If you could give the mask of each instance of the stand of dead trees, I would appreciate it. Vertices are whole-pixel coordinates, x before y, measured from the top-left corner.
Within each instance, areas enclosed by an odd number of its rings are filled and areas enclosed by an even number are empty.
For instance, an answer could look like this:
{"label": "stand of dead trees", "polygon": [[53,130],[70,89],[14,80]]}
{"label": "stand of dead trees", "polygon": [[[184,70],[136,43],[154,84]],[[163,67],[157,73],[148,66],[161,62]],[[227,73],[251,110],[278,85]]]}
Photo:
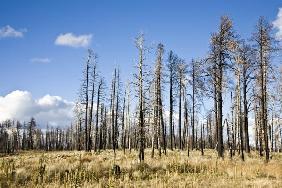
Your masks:
{"label": "stand of dead trees", "polygon": [[113,70],[113,77],[108,89],[104,79],[99,72],[98,57],[93,51],[89,50],[83,69],[82,82],[78,97],[74,107],[74,118],[70,126],[64,127],[38,124],[33,117],[27,122],[7,120],[0,124],[0,153],[13,153],[23,150],[81,150],[98,152],[108,149],[112,149],[114,153],[119,149],[123,149],[124,153],[129,152],[133,149],[139,151],[139,159],[142,163],[145,159],[145,149],[151,148],[151,157],[155,157],[155,151],[158,151],[158,156],[167,155],[167,150],[187,150],[187,155],[190,156],[190,150],[199,150],[203,156],[205,149],[216,149],[219,158],[223,158],[226,150],[230,158],[237,154],[244,160],[246,155],[252,151],[257,151],[259,155],[264,157],[267,163],[271,158],[271,152],[282,152],[281,104],[282,100],[282,71],[275,66],[276,55],[279,51],[272,33],[272,27],[264,18],[260,18],[249,41],[240,38],[233,28],[232,20],[225,16],[220,19],[218,31],[211,35],[210,49],[207,57],[191,60],[184,60],[171,51],[165,52],[165,46],[160,43],[154,50],[156,51],[155,64],[151,66],[148,61],[150,54],[144,39],[144,35],[139,35],[135,40],[137,63],[135,78],[122,85],[122,73],[118,67]]}

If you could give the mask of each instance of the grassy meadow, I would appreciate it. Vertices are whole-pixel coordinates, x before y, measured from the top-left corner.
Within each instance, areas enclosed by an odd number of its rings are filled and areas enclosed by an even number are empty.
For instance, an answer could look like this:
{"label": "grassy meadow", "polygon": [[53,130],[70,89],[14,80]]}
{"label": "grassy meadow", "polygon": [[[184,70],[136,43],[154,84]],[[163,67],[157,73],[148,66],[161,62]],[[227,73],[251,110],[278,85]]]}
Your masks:
{"label": "grassy meadow", "polygon": [[[227,152],[225,159],[217,159],[217,154],[212,150],[206,150],[204,156],[201,156],[199,151],[190,152],[190,157],[187,157],[187,153],[183,151],[168,151],[167,156],[163,155],[160,158],[157,154],[154,159],[150,157],[150,150],[146,150],[145,158],[145,162],[140,164],[138,160],[138,153],[133,150],[130,154],[127,150],[125,155],[122,151],[117,151],[115,158],[112,150],[109,150],[98,153],[89,153],[82,151],[57,151],[49,152],[29,151],[10,156],[2,156],[0,159],[0,183],[1,188],[8,187],[156,187],[258,187],[282,187],[282,154],[272,154],[272,159],[267,165],[263,159],[259,158],[257,153],[252,153],[246,156],[246,161],[242,162],[238,155],[231,160],[227,156]],[[120,171],[115,169],[117,164],[120,168]]]}

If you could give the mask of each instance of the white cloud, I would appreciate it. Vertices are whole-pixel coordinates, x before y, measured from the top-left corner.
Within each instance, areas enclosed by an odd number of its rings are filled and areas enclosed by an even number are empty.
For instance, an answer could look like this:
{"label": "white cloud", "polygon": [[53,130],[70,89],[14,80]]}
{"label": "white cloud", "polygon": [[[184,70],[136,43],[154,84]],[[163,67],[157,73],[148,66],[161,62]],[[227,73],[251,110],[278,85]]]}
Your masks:
{"label": "white cloud", "polygon": [[33,63],[49,63],[52,61],[48,58],[32,58],[30,61]]}
{"label": "white cloud", "polygon": [[61,34],[56,38],[55,43],[57,45],[67,46],[74,47],[86,47],[90,45],[92,39],[92,35],[91,34],[81,35],[76,35],[72,33],[64,33],[66,34]]}
{"label": "white cloud", "polygon": [[276,20],[275,19],[272,23],[274,27],[275,28],[277,29],[276,38],[278,40],[282,40],[282,8],[279,8],[278,14]]}
{"label": "white cloud", "polygon": [[13,28],[9,25],[7,25],[1,28],[0,29],[0,38],[6,38],[11,37],[16,38],[20,38],[24,36],[24,32],[26,32],[26,29],[23,29],[17,30]]}
{"label": "white cloud", "polygon": [[41,98],[37,99],[33,98],[30,92],[17,90],[10,93],[5,96],[0,96],[0,122],[9,119],[13,119],[23,121],[29,121],[31,117],[34,117],[42,129],[45,127],[48,122],[52,126],[64,126],[69,125],[72,119],[73,115],[73,109],[74,103],[63,99],[63,97],[46,95]]}

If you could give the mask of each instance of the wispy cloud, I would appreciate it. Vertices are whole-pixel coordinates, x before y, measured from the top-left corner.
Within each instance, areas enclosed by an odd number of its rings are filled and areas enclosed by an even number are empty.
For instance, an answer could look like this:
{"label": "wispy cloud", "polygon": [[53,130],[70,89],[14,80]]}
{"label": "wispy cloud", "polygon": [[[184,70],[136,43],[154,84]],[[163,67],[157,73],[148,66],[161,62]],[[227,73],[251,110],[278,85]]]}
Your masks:
{"label": "wispy cloud", "polygon": [[31,61],[29,62],[36,63],[49,63],[52,61],[48,58],[33,58],[29,60]]}
{"label": "wispy cloud", "polygon": [[64,33],[66,34],[61,34],[56,38],[55,43],[57,45],[67,46],[79,48],[77,47],[86,47],[90,45],[92,38],[92,34],[78,35],[76,35],[72,33]]}
{"label": "wispy cloud", "polygon": [[276,28],[277,30],[276,35],[276,39],[278,40],[282,40],[282,8],[279,8],[279,9],[276,20],[275,19],[272,23],[275,29]]}
{"label": "wispy cloud", "polygon": [[26,30],[28,29],[23,29],[17,30],[10,26],[11,25],[7,25],[1,28],[0,29],[0,38],[9,38],[7,37],[14,38],[22,38],[24,36],[24,32],[28,31]]}

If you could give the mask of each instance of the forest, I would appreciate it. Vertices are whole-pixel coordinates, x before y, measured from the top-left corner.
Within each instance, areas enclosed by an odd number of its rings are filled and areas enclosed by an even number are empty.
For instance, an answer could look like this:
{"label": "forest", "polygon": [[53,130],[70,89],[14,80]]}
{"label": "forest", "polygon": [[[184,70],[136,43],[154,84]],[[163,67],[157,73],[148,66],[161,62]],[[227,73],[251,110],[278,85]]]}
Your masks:
{"label": "forest", "polygon": [[[207,56],[190,60],[181,58],[173,50],[167,49],[161,42],[152,48],[148,45],[143,33],[138,34],[134,41],[136,65],[131,80],[123,80],[122,72],[119,67],[113,68],[112,79],[106,81],[99,69],[99,56],[94,49],[88,49],[81,72],[81,84],[78,88],[77,97],[73,110],[74,114],[73,121],[67,126],[38,125],[35,117],[30,117],[30,121],[24,122],[19,119],[10,119],[0,123],[0,177],[1,187],[8,187],[17,185],[34,186],[39,183],[52,187],[57,186],[90,187],[94,185],[100,187],[154,186],[165,187],[174,186],[173,181],[183,182],[178,184],[179,187],[208,186],[272,186],[278,187],[282,185],[282,82],[281,49],[279,41],[275,40],[272,24],[263,17],[259,18],[248,38],[243,39],[234,27],[232,19],[227,16],[222,16],[219,22],[218,30],[211,34]],[[36,160],[29,162],[38,164],[34,169],[36,173],[20,178],[17,168],[26,160],[30,160],[27,154],[36,155]],[[48,176],[48,167],[54,160],[59,164],[68,159],[72,159],[69,164],[77,162],[77,166],[67,169],[67,165]],[[270,184],[263,185],[259,182],[251,182],[257,178],[269,179]],[[173,173],[181,174],[180,179],[170,179]],[[220,182],[220,178],[230,179],[229,184]],[[125,166],[126,161],[134,161],[131,167]],[[148,61],[148,56],[153,56],[154,62]],[[232,179],[226,169],[232,169]],[[256,175],[248,178],[249,172]],[[85,163],[90,163],[85,168]],[[138,176],[135,172],[141,172]]]}

